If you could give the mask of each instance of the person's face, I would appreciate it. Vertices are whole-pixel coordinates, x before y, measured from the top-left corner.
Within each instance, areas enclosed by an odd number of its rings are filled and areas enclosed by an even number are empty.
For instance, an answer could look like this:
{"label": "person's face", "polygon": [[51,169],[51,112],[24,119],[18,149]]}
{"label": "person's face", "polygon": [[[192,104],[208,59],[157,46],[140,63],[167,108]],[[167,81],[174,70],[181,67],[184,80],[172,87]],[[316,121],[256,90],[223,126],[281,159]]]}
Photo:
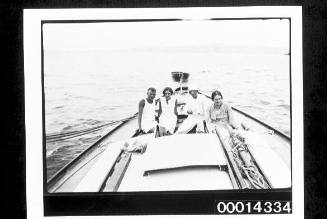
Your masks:
{"label": "person's face", "polygon": [[168,100],[171,98],[171,94],[170,91],[166,90],[164,93],[164,95],[167,101]]}
{"label": "person's face", "polygon": [[196,90],[190,90],[190,93],[192,97],[196,99],[198,94],[198,91]]}
{"label": "person's face", "polygon": [[223,99],[220,95],[216,95],[213,100],[215,104],[221,105],[220,104],[222,103],[222,99]]}
{"label": "person's face", "polygon": [[154,99],[156,95],[156,91],[149,90],[147,93],[148,98],[149,100],[153,100]]}

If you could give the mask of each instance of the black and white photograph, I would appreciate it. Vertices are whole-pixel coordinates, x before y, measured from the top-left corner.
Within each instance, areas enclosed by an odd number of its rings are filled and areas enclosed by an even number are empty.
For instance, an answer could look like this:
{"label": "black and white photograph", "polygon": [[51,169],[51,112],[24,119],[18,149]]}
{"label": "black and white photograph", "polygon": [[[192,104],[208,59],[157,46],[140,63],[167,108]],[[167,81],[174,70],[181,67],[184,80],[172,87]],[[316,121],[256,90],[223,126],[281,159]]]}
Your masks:
{"label": "black and white photograph", "polygon": [[[251,8],[236,11],[229,8],[139,9],[124,9],[80,10],[41,10],[37,15],[38,23],[32,27],[34,10],[25,10],[25,42],[25,52],[36,56],[25,56],[32,64],[25,67],[25,76],[27,81],[32,69],[38,69],[39,74],[31,76],[30,85],[33,80],[38,82],[37,86],[29,88],[39,94],[27,110],[39,107],[26,121],[39,126],[30,132],[39,133],[32,150],[27,143],[27,154],[38,151],[27,169],[39,176],[29,179],[37,181],[44,198],[72,197],[77,198],[91,195],[96,198],[129,195],[151,195],[155,203],[156,194],[205,194],[215,194],[211,214],[228,214],[232,213],[253,214],[295,214],[292,208],[296,198],[304,194],[293,192],[300,190],[302,185],[298,180],[301,175],[301,150],[293,151],[294,147],[301,147],[301,114],[301,100],[296,99],[301,93],[301,37],[295,35],[300,22],[297,8],[283,7],[277,14],[273,7]],[[43,204],[45,216],[64,216],[68,210],[58,202],[47,209],[46,200]],[[232,194],[232,202],[221,201],[218,194]],[[264,196],[270,203],[255,199],[253,194]],[[95,211],[90,210],[76,215],[98,215]],[[109,210],[98,212],[99,215],[106,215]],[[75,207],[67,215],[75,215]],[[34,48],[32,41],[40,43]],[[298,135],[294,137],[294,129]],[[113,214],[120,214],[118,210]]]}

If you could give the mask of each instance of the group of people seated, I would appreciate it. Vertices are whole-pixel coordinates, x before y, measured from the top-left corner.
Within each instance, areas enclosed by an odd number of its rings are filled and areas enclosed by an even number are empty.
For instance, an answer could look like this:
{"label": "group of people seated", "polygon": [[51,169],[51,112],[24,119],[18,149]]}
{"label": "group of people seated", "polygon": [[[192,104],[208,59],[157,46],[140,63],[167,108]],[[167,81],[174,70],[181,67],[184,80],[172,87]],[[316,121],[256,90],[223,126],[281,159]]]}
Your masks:
{"label": "group of people seated", "polygon": [[[196,87],[189,88],[189,94],[174,94],[172,88],[166,87],[163,91],[163,96],[155,100],[156,94],[156,88],[148,88],[146,98],[140,100],[138,109],[138,133],[154,133],[158,128],[159,136],[188,133],[189,132],[196,127],[196,133],[211,132],[214,130],[216,125],[227,125],[235,129],[238,128],[234,121],[231,107],[227,104],[223,102],[223,97],[220,91],[213,91],[211,95],[212,103],[207,105],[203,95],[198,95],[200,90]],[[186,112],[187,116],[176,131],[178,115],[178,108]]]}

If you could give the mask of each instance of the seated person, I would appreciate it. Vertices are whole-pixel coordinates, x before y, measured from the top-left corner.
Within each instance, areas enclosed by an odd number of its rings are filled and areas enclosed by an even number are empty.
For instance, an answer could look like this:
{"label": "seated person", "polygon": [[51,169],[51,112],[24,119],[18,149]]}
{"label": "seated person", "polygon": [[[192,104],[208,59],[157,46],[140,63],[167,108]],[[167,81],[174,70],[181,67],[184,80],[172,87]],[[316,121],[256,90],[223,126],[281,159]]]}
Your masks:
{"label": "seated person", "polygon": [[185,106],[187,101],[189,97],[189,93],[185,90],[183,89],[177,88],[175,92],[175,96],[177,101],[177,114],[179,115],[183,115],[187,116],[187,114]]}
{"label": "seated person", "polygon": [[199,89],[195,86],[189,90],[190,96],[187,101],[186,104],[186,109],[188,116],[183,122],[179,128],[176,132],[178,134],[187,133],[192,130],[196,125],[196,131],[199,132],[204,132],[203,121],[204,123],[205,117],[205,106],[204,97],[200,95],[198,95],[198,91]]}
{"label": "seated person", "polygon": [[147,92],[147,97],[139,101],[138,114],[138,128],[137,132],[140,133],[153,133],[155,130],[157,124],[155,120],[155,103],[154,99],[156,95],[156,91],[155,88],[149,88]]}
{"label": "seated person", "polygon": [[159,134],[160,136],[173,134],[176,126],[177,120],[177,102],[176,98],[172,96],[173,92],[172,88],[168,87],[166,87],[163,91],[163,97],[160,98],[158,104],[159,102]]}
{"label": "seated person", "polygon": [[223,102],[223,97],[221,93],[222,92],[216,90],[216,91],[212,92],[211,98],[214,102],[209,106],[207,116],[207,123],[209,131],[210,132],[214,131],[215,127],[218,125],[228,125],[232,127],[234,129],[238,129],[238,127],[234,121],[233,115],[231,107],[227,104]]}

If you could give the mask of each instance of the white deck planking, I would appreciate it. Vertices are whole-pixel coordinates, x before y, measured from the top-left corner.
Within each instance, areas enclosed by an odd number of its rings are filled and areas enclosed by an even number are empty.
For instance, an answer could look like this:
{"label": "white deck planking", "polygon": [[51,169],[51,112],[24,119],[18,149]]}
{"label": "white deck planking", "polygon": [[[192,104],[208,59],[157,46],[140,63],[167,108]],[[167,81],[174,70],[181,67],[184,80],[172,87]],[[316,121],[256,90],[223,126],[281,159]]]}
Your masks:
{"label": "white deck planking", "polygon": [[228,174],[217,169],[190,169],[172,170],[168,172],[155,173],[148,176],[144,176],[144,171],[151,170],[162,169],[195,165],[225,165],[226,161],[217,136],[213,134],[184,134],[180,135],[166,136],[161,138],[149,139],[148,146],[146,153],[142,155],[133,155],[132,159],[127,170],[118,191],[160,191],[183,190],[205,190],[232,189],[232,187]]}
{"label": "white deck planking", "polygon": [[[246,142],[249,146],[249,149],[254,157],[256,161],[272,185],[273,188],[287,188],[291,187],[291,171],[289,167],[278,153],[275,151],[277,146],[274,145],[279,143],[268,137],[263,135],[259,135],[256,133],[249,131],[245,132],[242,132]],[[288,152],[284,154],[289,155]]]}
{"label": "white deck planking", "polygon": [[129,143],[131,146],[136,140],[140,141],[140,140],[144,141],[144,139],[151,138],[153,137],[153,133],[148,135],[144,135],[136,138],[124,140],[113,143],[110,144],[98,159],[96,163],[92,166],[88,172],[83,178],[76,188],[75,187],[74,192],[98,192],[101,187],[114,164],[125,143]]}

